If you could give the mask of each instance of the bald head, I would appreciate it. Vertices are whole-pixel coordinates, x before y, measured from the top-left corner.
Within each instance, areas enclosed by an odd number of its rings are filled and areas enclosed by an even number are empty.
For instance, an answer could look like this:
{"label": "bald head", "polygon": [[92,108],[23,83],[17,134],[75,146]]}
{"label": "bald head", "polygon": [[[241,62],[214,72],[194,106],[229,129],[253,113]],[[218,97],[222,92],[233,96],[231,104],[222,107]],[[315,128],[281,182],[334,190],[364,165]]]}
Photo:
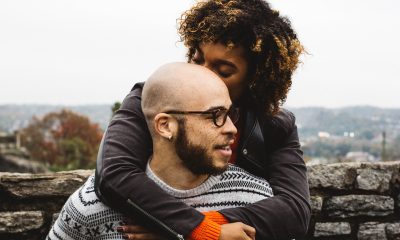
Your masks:
{"label": "bald head", "polygon": [[150,123],[156,114],[172,110],[189,111],[198,110],[204,110],[216,96],[221,96],[229,99],[228,89],[221,79],[214,73],[206,68],[198,65],[186,63],[170,63],[162,66],[153,73],[146,82],[142,94],[142,109],[149,127],[152,125]]}

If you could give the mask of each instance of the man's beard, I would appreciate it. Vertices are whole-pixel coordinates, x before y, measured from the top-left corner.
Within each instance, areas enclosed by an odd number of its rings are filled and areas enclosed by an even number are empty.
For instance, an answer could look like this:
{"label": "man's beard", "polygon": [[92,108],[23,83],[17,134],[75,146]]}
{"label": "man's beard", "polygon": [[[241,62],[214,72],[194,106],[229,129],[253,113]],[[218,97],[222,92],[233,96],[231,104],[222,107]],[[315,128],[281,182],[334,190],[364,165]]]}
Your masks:
{"label": "man's beard", "polygon": [[228,165],[222,168],[215,167],[213,164],[212,157],[207,154],[207,149],[203,146],[196,146],[190,143],[187,136],[185,120],[183,119],[178,119],[178,131],[175,143],[175,149],[177,154],[182,161],[185,167],[189,169],[193,174],[198,175],[202,175],[206,174],[217,175],[223,173],[227,169]]}

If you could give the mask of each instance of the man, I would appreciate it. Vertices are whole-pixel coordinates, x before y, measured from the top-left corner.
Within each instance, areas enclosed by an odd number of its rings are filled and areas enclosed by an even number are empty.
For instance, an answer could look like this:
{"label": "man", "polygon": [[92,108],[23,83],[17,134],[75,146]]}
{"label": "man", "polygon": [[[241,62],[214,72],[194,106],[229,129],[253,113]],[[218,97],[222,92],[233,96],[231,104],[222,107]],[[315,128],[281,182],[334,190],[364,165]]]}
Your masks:
{"label": "man", "polygon": [[[201,66],[184,63],[173,63],[160,67],[146,82],[142,94],[142,108],[153,142],[153,154],[146,168],[146,174],[166,192],[200,211],[214,211],[226,208],[243,206],[272,196],[272,190],[266,181],[252,175],[237,167],[227,165],[232,153],[230,146],[233,142],[237,130],[233,124],[238,118],[238,114],[232,106],[227,87],[213,72]],[[92,175],[87,182],[70,197],[64,206],[55,224],[49,232],[48,239],[122,239],[128,237],[118,232],[116,228],[122,224],[123,215],[102,203],[94,192],[94,179]],[[255,239],[255,229],[242,223],[234,223],[228,224],[225,219],[220,219],[220,225],[216,225],[215,234],[210,232],[210,236],[201,236],[205,239]],[[151,239],[156,238],[184,239],[181,235],[177,234],[159,220],[152,217],[137,207],[135,202],[127,202],[134,207],[138,208],[137,216],[149,226],[155,226],[160,232],[161,237],[143,230],[135,232],[139,234],[147,234]],[[219,236],[221,225],[233,231],[225,231],[226,236]],[[157,199],[143,199],[143,201],[157,201]],[[147,187],[144,181],[143,188]]]}

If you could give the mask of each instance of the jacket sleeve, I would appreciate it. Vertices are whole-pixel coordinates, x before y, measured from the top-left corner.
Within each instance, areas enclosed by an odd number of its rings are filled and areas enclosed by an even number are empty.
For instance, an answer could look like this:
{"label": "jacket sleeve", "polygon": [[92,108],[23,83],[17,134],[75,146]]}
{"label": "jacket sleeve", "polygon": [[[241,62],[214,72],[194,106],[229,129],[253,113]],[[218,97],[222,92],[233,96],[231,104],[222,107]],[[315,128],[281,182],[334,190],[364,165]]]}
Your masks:
{"label": "jacket sleeve", "polygon": [[[151,180],[147,176],[144,171],[148,160],[152,152],[152,143],[150,134],[141,109],[141,88],[134,88],[124,100],[121,107],[112,119],[104,136],[99,152],[96,170],[96,192],[99,197],[111,207],[122,211],[134,219],[132,212],[138,212],[133,210],[129,211],[131,204],[127,204],[128,199],[143,210],[141,210],[162,222],[176,232],[185,236],[191,233],[193,229],[203,221],[204,215],[169,195]],[[143,220],[135,218],[139,221]]]}
{"label": "jacket sleeve", "polygon": [[266,199],[245,207],[223,210],[219,211],[231,222],[235,222],[239,221],[252,226],[256,229],[257,239],[277,239],[281,240],[286,239],[301,238],[306,234],[310,218],[309,190],[306,173],[306,167],[303,159],[294,118],[290,112],[290,127],[283,139],[276,138],[274,142],[279,142],[277,147],[267,155],[264,168],[266,173],[266,177],[273,189],[274,197]]}

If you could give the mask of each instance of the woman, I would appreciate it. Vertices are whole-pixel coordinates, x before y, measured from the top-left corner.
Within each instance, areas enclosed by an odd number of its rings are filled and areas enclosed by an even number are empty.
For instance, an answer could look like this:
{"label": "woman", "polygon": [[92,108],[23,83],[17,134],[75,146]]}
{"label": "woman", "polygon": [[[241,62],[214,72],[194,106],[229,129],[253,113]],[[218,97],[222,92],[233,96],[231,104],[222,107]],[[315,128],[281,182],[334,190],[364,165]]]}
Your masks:
{"label": "woman", "polygon": [[111,206],[125,212],[129,211],[130,216],[147,220],[169,233],[200,239],[212,230],[221,231],[219,224],[230,222],[242,222],[256,228],[258,239],[284,239],[297,238],[306,234],[310,214],[309,195],[305,166],[302,156],[293,114],[280,108],[286,97],[291,84],[292,75],[299,62],[299,56],[304,51],[288,19],[282,17],[265,2],[261,0],[211,0],[198,3],[182,15],[179,30],[181,37],[188,49],[188,61],[204,66],[217,73],[227,86],[232,99],[241,112],[241,121],[237,124],[238,132],[236,142],[232,148],[234,152],[231,162],[251,172],[268,180],[273,189],[275,197],[258,202],[249,206],[223,210],[218,212],[200,213],[168,195],[146,177],[144,170],[148,159],[151,154],[151,139],[140,106],[140,94],[143,84],[136,84],[109,125],[100,150],[96,171],[97,193],[107,203]]}

